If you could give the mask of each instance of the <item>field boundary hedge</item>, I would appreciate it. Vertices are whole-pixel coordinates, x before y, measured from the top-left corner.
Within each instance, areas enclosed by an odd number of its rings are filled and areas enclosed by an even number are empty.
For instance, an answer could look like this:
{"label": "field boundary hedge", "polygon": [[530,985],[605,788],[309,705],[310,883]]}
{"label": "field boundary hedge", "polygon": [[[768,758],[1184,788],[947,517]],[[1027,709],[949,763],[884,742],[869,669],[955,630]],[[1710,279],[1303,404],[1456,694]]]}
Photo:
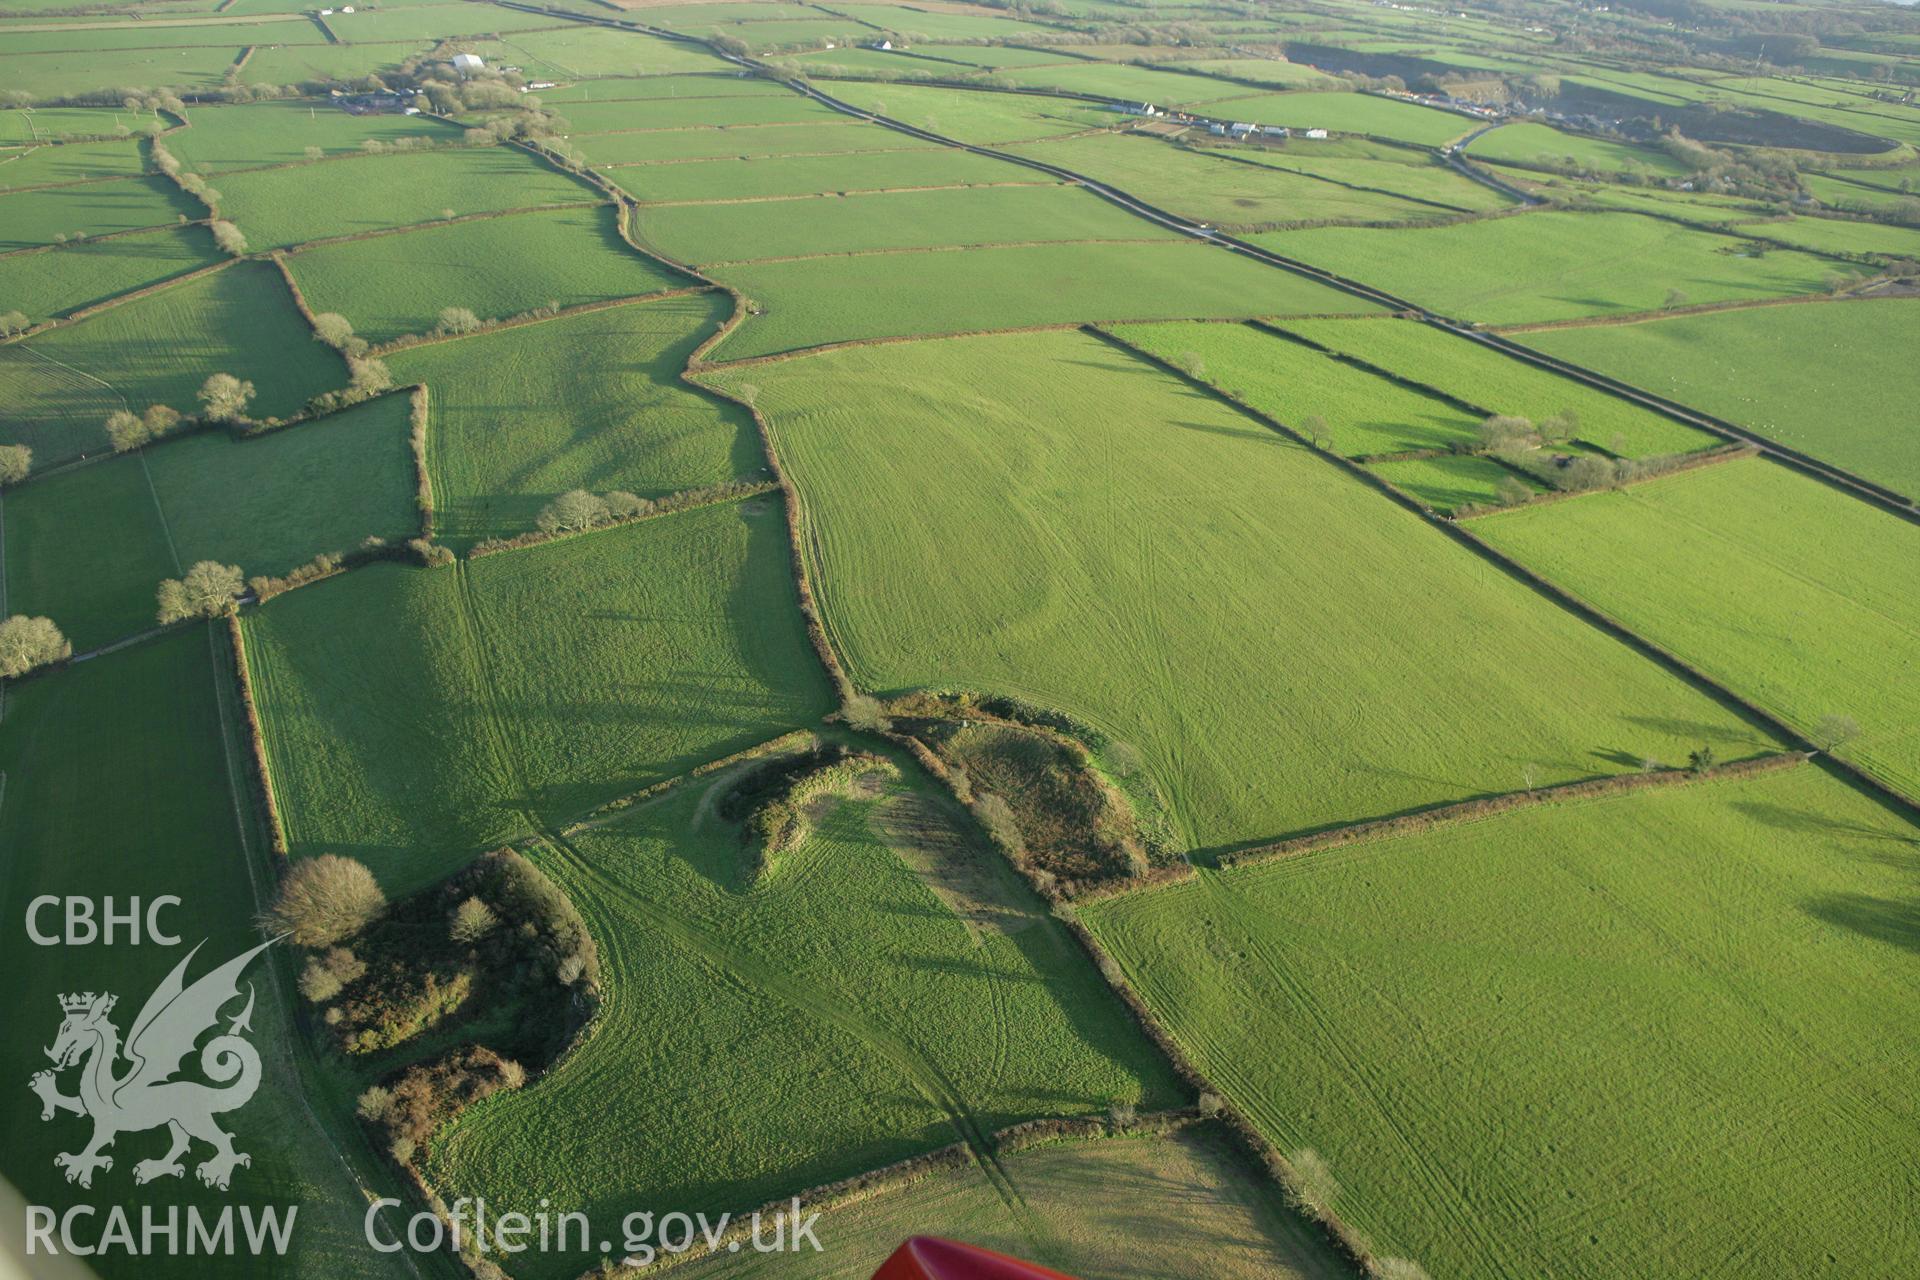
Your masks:
{"label": "field boundary hedge", "polygon": [[736,480],[674,492],[654,501],[651,508],[642,513],[579,529],[529,531],[507,538],[490,538],[475,545],[465,557],[470,560],[593,535],[604,531],[667,517],[681,512],[738,501],[780,491],[776,482]]}
{"label": "field boundary hedge", "polygon": [[551,310],[543,306],[508,316],[483,320],[477,328],[460,332],[425,332],[401,335],[382,343],[370,344],[367,351],[370,356],[380,357],[424,346],[433,345],[462,338],[475,337],[520,327],[631,305],[691,296],[712,291],[712,286],[694,285],[685,287],[599,300]]}
{"label": "field boundary hedge", "polygon": [[249,760],[257,791],[256,799],[265,818],[271,852],[283,859],[289,854],[289,847],[274,786],[262,721],[253,693],[253,679],[247,654],[243,626],[236,611],[226,614],[226,626],[246,732]]}
{"label": "field boundary hedge", "polygon": [[1229,851],[1218,856],[1221,868],[1256,865],[1317,851],[1459,824],[1528,807],[1637,791],[1746,777],[1801,766],[1812,758],[1809,752],[1791,751],[1765,754],[1721,765],[1702,773],[1683,768],[1664,768],[1640,773],[1609,775],[1482,797],[1388,817],[1364,821]]}
{"label": "field boundary hedge", "polygon": [[808,637],[833,687],[836,698],[844,707],[856,692],[832,644],[824,624],[804,552],[805,522],[797,487],[792,484],[778,456],[770,425],[755,404],[724,387],[708,386],[695,376],[705,364],[705,355],[735,330],[748,314],[746,299],[737,290],[727,289],[736,303],[732,314],[692,352],[680,375],[681,381],[745,408],[754,423],[762,450],[782,496],[798,605]]}

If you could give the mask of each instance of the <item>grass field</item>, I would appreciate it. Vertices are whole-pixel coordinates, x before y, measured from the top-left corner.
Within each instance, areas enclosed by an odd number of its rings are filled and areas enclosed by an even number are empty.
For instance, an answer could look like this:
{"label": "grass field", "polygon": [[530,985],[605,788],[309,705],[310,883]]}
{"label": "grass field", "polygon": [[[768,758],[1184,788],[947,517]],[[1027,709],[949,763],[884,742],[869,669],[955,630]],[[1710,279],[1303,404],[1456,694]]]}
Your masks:
{"label": "grass field", "polygon": [[977,1169],[935,1175],[909,1188],[883,1193],[831,1211],[822,1220],[823,1253],[800,1256],[729,1255],[691,1264],[689,1277],[779,1277],[783,1280],[863,1280],[901,1241],[914,1234],[938,1235],[1045,1262],[1084,1277],[1182,1275],[1197,1257],[1205,1257],[1208,1275],[1226,1280],[1343,1275],[1317,1242],[1305,1238],[1299,1218],[1281,1203],[1275,1186],[1249,1169],[1218,1132],[1189,1127],[1164,1137],[1063,1143],[1002,1155],[1000,1163],[1028,1210],[1017,1215]]}
{"label": "grass field", "polygon": [[837,83],[830,86],[831,96],[853,105],[966,143],[993,144],[1054,136],[1109,126],[1120,118],[1094,104],[1013,94],[894,84]]}
{"label": "grass field", "polygon": [[750,126],[825,123],[846,119],[844,115],[799,94],[789,93],[780,96],[762,95],[726,98],[663,98],[621,101],[586,101],[556,105],[575,133],[584,135],[629,130],[649,131],[672,130],[704,126]]}
{"label": "grass field", "polygon": [[1852,717],[1864,731],[1841,751],[1910,796],[1920,795],[1920,690],[1915,678],[1920,630],[1920,530],[1826,486],[1758,458],[1727,464],[1621,491],[1493,517],[1473,527],[1489,541],[1672,650],[1807,733],[1829,714]]}
{"label": "grass field", "polygon": [[[1267,145],[1225,148],[1227,154],[1272,168],[1407,198],[1444,205],[1455,211],[1492,212],[1513,207],[1515,201],[1499,192],[1469,180],[1425,153],[1359,139],[1328,141],[1299,139],[1278,147]],[[1430,210],[1429,216],[1445,215],[1446,210]]]}
{"label": "grass field", "polygon": [[1554,169],[1633,174],[1655,177],[1685,176],[1687,170],[1673,159],[1656,150],[1566,133],[1545,124],[1513,121],[1484,134],[1466,147],[1467,154],[1477,159]]}
{"label": "grass field", "polygon": [[1470,506],[1491,505],[1502,502],[1502,483],[1512,478],[1535,492],[1543,486],[1487,457],[1471,455],[1443,455],[1431,458],[1407,459],[1370,463],[1369,470],[1426,504],[1443,513],[1452,514]]}
{"label": "grass field", "polygon": [[1745,426],[1898,492],[1920,497],[1920,461],[1909,433],[1895,427],[1911,418],[1911,406],[1920,389],[1920,369],[1912,362],[1886,360],[1883,341],[1920,336],[1920,303],[1905,299],[1763,308],[1629,325],[1592,327],[1522,335],[1521,342]]}
{"label": "grass field", "polygon": [[1780,241],[1796,247],[1818,252],[1876,255],[1892,258],[1920,259],[1920,228],[1900,227],[1878,223],[1827,218],[1799,217],[1780,221],[1753,222],[1740,227],[1741,232],[1758,238]]}
{"label": "grass field", "polygon": [[755,77],[743,77],[728,67],[702,72],[660,75],[636,79],[593,79],[537,91],[542,103],[564,111],[576,103],[611,101],[634,101],[664,98],[725,98],[783,96],[792,92],[776,82]]}
{"label": "grass field", "polygon": [[36,466],[44,466],[105,446],[104,419],[113,409],[163,403],[183,413],[198,412],[197,391],[208,375],[221,371],[255,383],[258,392],[248,411],[258,418],[291,415],[315,395],[338,386],[346,379],[338,357],[317,343],[299,315],[277,270],[270,263],[244,262],[115,307],[4,349],[0,376],[0,442],[24,442],[35,449]]}
{"label": "grass field", "polygon": [[723,296],[704,294],[619,307],[402,351],[388,361],[398,379],[430,386],[429,456],[441,539],[460,550],[483,538],[530,531],[538,512],[557,495],[580,486],[599,492],[622,489],[650,498],[756,473],[765,463],[746,412],[682,383],[678,376],[692,350],[729,314],[731,302]]}
{"label": "grass field", "polygon": [[1063,90],[1137,102],[1196,104],[1210,104],[1220,100],[1245,96],[1248,87],[1230,82],[1143,67],[1110,63],[1064,62],[1041,66],[1010,69],[1000,74],[1019,85]]}
{"label": "grass field", "polygon": [[1453,446],[1471,441],[1481,419],[1442,400],[1354,366],[1305,345],[1248,326],[1195,323],[1117,327],[1120,336],[1234,394],[1256,408],[1297,429],[1313,414],[1324,419],[1333,449],[1350,457]]}
{"label": "grass field", "polygon": [[[430,1172],[438,1184],[504,1204],[547,1198],[612,1222],[634,1208],[733,1211],[1037,1115],[1101,1113],[1116,1098],[1154,1107],[1183,1102],[1175,1082],[1060,926],[977,838],[950,827],[950,807],[929,788],[896,783],[884,797],[843,800],[753,889],[741,887],[742,835],[709,811],[719,782],[694,782],[605,826],[544,847],[538,861],[574,898],[602,945],[607,1007],[592,1037],[548,1080],[470,1111],[435,1144]],[[908,860],[922,856],[978,865],[977,887],[1012,910],[1003,929],[975,930],[954,913]],[[576,1276],[590,1255],[542,1256],[525,1273],[530,1280]]]}
{"label": "grass field", "polygon": [[1866,274],[1866,267],[1788,250],[1768,250],[1746,241],[1629,214],[1546,212],[1439,227],[1386,230],[1331,228],[1276,232],[1254,238],[1257,243],[1463,319],[1492,324],[1550,321],[1588,316],[1657,310],[1673,300],[1671,290],[1690,304],[1825,292],[1830,278]]}
{"label": "grass field", "polygon": [[1357,93],[1309,91],[1232,97],[1207,102],[1205,112],[1210,117],[1300,129],[1318,127],[1337,132],[1359,134],[1435,147],[1471,132],[1477,125],[1469,118],[1430,108]]}
{"label": "grass field", "polygon": [[1283,326],[1316,342],[1495,413],[1524,416],[1537,421],[1571,409],[1580,421],[1579,438],[1623,456],[1638,457],[1711,447],[1718,439],[1641,407],[1423,323],[1290,320]]}
{"label": "grass field", "polygon": [[352,551],[370,534],[399,542],[417,532],[405,397],[397,394],[318,420],[242,441],[212,430],[38,480],[8,494],[4,507],[7,593],[11,608],[53,617],[79,651],[151,628],[158,582],[205,558],[240,566],[249,574],[280,575],[320,553]]}
{"label": "grass field", "polygon": [[[575,145],[597,166],[709,159],[754,159],[777,156],[831,155],[844,152],[939,149],[938,145],[900,132],[843,117],[823,123],[701,129],[683,129],[583,135],[573,138]],[[872,158],[854,163],[874,163]]]}
{"label": "grass field", "polygon": [[672,258],[697,264],[890,249],[1056,241],[1172,240],[1176,233],[1131,214],[1084,190],[1055,185],[964,188],[960,189],[705,205],[680,205],[645,210],[637,217],[640,240]]}
{"label": "grass field", "polygon": [[1411,1255],[1436,1276],[1748,1274],[1756,1256],[1782,1274],[1898,1275],[1920,1261],[1920,1232],[1903,1208],[1920,1186],[1885,1137],[1915,1124],[1916,1066],[1899,1027],[1884,1016],[1920,979],[1914,926],[1915,828],[1810,766],[1790,772],[1527,810],[1489,820],[1299,857],[1093,906],[1083,916],[1181,1043],[1280,1149],[1318,1151],[1340,1184],[1332,1206],[1385,1253]]}
{"label": "grass field", "polygon": [[[288,1256],[233,1254],[194,1257],[190,1268],[197,1276],[338,1278],[412,1276],[403,1262],[367,1251],[361,1227],[366,1202],[329,1147],[333,1140],[355,1141],[348,1129],[328,1134],[302,1104],[292,1061],[291,987],[259,962],[248,974],[258,998],[250,1038],[264,1061],[264,1082],[251,1105],[221,1119],[252,1164],[235,1172],[231,1194],[207,1189],[191,1174],[134,1188],[133,1165],[165,1153],[165,1131],[124,1132],[113,1149],[114,1163],[86,1192],[67,1184],[52,1157],[84,1146],[90,1125],[70,1114],[42,1123],[40,1103],[24,1083],[49,1063],[44,1051],[61,1023],[60,994],[104,990],[120,997],[114,1020],[125,1031],[150,993],[194,944],[206,943],[191,972],[195,977],[255,944],[253,877],[271,874],[241,842],[235,819],[245,801],[245,763],[232,749],[230,709],[219,700],[208,629],[193,627],[127,651],[9,687],[0,732],[0,844],[7,852],[0,902],[12,924],[0,941],[0,960],[11,974],[10,1010],[17,1032],[0,1052],[0,1064],[20,1085],[4,1092],[0,1118],[7,1134],[0,1169],[21,1198],[56,1209],[126,1198],[147,1205],[164,1223],[167,1206],[194,1205],[211,1218],[228,1204],[300,1206]],[[152,899],[177,894],[182,902],[161,917],[184,945],[47,947],[33,945],[24,926],[29,901],[41,895]],[[157,1260],[117,1251],[89,1260],[105,1280],[152,1276]],[[197,1144],[188,1169],[209,1151]]]}
{"label": "grass field", "polygon": [[0,111],[0,143],[23,143],[69,138],[113,136],[121,126],[132,129],[150,122],[153,117],[120,109],[72,107],[42,108],[29,110],[9,109]]}
{"label": "grass field", "polygon": [[477,852],[812,720],[828,709],[825,681],[799,623],[779,505],[765,499],[700,509],[564,542],[431,571],[378,564],[282,596],[246,621],[248,647],[281,806],[294,855],[348,851],[372,867],[391,892],[416,888],[453,870]]}
{"label": "grass field", "polygon": [[570,24],[556,29],[515,34],[506,43],[522,59],[528,58],[566,77],[601,76],[647,76],[728,70],[728,65],[706,51],[641,34],[621,32],[603,28]]}
{"label": "grass field", "polygon": [[1224,227],[1254,227],[1275,223],[1341,221],[1364,222],[1423,221],[1445,216],[1445,211],[1375,191],[1364,191],[1263,165],[1246,164],[1181,148],[1144,136],[1100,134],[1068,139],[1020,144],[1009,149],[1112,185],[1164,210]]}
{"label": "grass field", "polygon": [[[810,556],[828,625],[856,684],[883,691],[926,686],[988,689],[1063,708],[1138,750],[1187,843],[1208,848],[1520,786],[1526,782],[1617,772],[1710,738],[1726,756],[1752,750],[1760,741],[1717,707],[1459,548],[1369,488],[1226,406],[1090,336],[1059,332],[847,349],[727,374],[732,386],[755,385],[782,461],[803,497]],[[1408,609],[1415,582],[1423,624],[1386,649],[1370,641],[1382,618]]]}
{"label": "grass field", "polygon": [[958,253],[875,255],[853,261],[803,260],[716,269],[715,277],[738,287],[766,309],[764,315],[751,318],[715,352],[718,358],[735,359],[854,339],[967,332],[994,328],[1100,320],[1147,320],[1215,316],[1363,312],[1373,305],[1313,282],[1201,244],[1172,242],[1124,245],[1068,244],[970,250]]}
{"label": "grass field", "polygon": [[442,307],[465,307],[483,319],[509,317],[552,303],[568,307],[685,287],[697,283],[647,259],[621,240],[613,206],[603,205],[480,219],[327,246],[290,257],[289,264],[313,310],[346,314],[359,335],[377,343],[432,329]]}
{"label": "grass field", "polygon": [[0,254],[0,298],[9,310],[17,309],[36,322],[69,312],[219,261],[222,257],[205,228],[194,226],[82,242],[41,253]]}
{"label": "grass field", "polygon": [[583,182],[556,172],[526,153],[510,147],[492,146],[362,158],[228,174],[218,178],[222,213],[244,231],[254,249],[297,244],[316,239],[433,222],[450,210],[456,215],[556,204],[591,203],[602,197]]}
{"label": "grass field", "polygon": [[0,193],[35,186],[139,175],[144,171],[145,162],[140,144],[131,140],[20,147],[0,152]]}
{"label": "grass field", "polygon": [[40,98],[54,99],[77,92],[110,90],[125,85],[170,85],[185,90],[214,88],[239,55],[239,44],[205,47],[102,50],[74,50],[33,54],[0,54],[0,83]]}
{"label": "grass field", "polygon": [[158,177],[137,177],[122,180],[50,187],[0,194],[0,251],[51,244],[60,240],[173,225],[182,218],[197,219],[206,217],[206,209],[169,181]]}
{"label": "grass field", "polygon": [[310,146],[328,155],[357,155],[369,140],[383,146],[414,139],[439,145],[459,140],[465,131],[431,116],[378,115],[353,116],[322,101],[279,101],[236,106],[195,107],[189,128],[167,138],[167,147],[186,167],[209,174],[231,169],[302,163]]}
{"label": "grass field", "polygon": [[811,194],[864,192],[993,184],[1054,184],[1057,180],[1046,174],[992,158],[941,148],[928,148],[860,154],[704,160],[673,164],[647,164],[609,169],[605,176],[641,202],[695,202]]}

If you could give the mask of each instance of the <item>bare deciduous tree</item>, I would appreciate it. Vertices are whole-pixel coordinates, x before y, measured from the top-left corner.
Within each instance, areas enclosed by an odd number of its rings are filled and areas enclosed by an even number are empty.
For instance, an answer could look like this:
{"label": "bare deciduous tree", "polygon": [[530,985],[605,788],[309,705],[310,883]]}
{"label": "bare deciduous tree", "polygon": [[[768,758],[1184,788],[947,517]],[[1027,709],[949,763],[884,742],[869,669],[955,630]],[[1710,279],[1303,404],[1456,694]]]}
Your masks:
{"label": "bare deciduous tree", "polygon": [[231,422],[240,420],[255,393],[254,383],[223,372],[211,375],[202,385],[198,394],[205,418],[217,422]]}
{"label": "bare deciduous tree", "polygon": [[36,668],[50,663],[62,661],[71,655],[71,646],[53,622],[45,617],[13,615],[0,622],[0,678],[16,677]]}
{"label": "bare deciduous tree", "polygon": [[330,946],[355,934],[380,915],[387,902],[371,872],[361,862],[339,855],[327,854],[294,862],[274,903],[261,918],[262,927],[272,933],[288,935],[297,945],[312,947]]}

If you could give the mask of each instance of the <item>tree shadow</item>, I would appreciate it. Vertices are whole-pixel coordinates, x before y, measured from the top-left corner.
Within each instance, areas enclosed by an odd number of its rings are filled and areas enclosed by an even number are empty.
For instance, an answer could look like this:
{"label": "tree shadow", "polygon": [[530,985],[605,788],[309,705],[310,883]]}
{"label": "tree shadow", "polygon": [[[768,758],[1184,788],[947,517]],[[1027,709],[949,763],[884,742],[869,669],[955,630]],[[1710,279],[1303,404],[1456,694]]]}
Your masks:
{"label": "tree shadow", "polygon": [[1801,906],[1814,917],[1883,943],[1920,954],[1920,898],[1896,899],[1858,893],[1826,894],[1807,900]]}

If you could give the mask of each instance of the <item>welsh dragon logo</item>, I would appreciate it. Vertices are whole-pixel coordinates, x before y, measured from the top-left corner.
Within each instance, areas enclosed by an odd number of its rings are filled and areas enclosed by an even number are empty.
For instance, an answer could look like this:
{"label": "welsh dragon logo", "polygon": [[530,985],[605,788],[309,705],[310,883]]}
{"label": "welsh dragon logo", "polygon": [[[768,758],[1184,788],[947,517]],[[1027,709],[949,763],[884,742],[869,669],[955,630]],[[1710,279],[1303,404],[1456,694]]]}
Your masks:
{"label": "welsh dragon logo", "polygon": [[[90,1188],[95,1170],[112,1170],[112,1157],[105,1153],[119,1135],[167,1126],[172,1143],[163,1156],[139,1161],[133,1169],[136,1184],[185,1174],[181,1159],[196,1140],[214,1147],[213,1154],[195,1169],[199,1180],[210,1187],[227,1190],[235,1167],[250,1164],[250,1156],[235,1150],[232,1137],[215,1123],[214,1116],[242,1107],[256,1092],[261,1078],[260,1054],[242,1035],[249,1031],[255,996],[249,984],[245,1007],[199,1051],[199,1070],[212,1084],[174,1078],[204,1032],[217,1027],[224,1007],[239,996],[238,976],[272,941],[266,942],[186,985],[184,975],[200,946],[196,946],[153,991],[133,1023],[123,1046],[110,1016],[118,997],[103,993],[68,994],[59,998],[65,1016],[48,1055],[55,1065],[32,1076],[30,1087],[42,1100],[44,1121],[63,1111],[93,1119],[94,1135],[81,1151],[54,1156],[69,1182]],[[79,1066],[78,1094],[59,1093],[57,1073]]]}

